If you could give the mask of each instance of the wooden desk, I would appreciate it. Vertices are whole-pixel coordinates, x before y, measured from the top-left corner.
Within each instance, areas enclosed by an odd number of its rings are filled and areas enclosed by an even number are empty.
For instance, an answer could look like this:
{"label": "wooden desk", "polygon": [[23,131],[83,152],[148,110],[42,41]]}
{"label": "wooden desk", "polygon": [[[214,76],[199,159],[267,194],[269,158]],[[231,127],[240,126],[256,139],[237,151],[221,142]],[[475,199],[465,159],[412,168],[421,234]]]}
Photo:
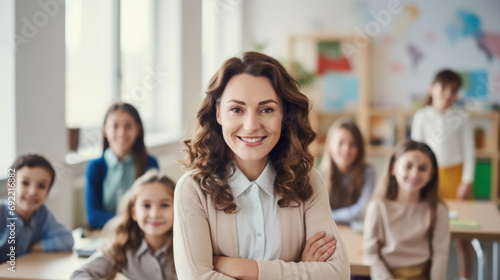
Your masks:
{"label": "wooden desk", "polygon": [[[16,259],[15,273],[8,270],[10,266],[8,262],[0,265],[0,279],[44,279],[48,280],[69,279],[74,270],[75,270],[84,264],[87,260],[87,258],[79,258],[76,252],[52,253],[29,253]],[[80,248],[84,246],[92,240],[92,238],[81,238],[79,231],[75,230],[73,233],[75,244],[74,248]],[[99,233],[94,233],[95,237]]]}
{"label": "wooden desk", "polygon": [[[496,204],[490,201],[445,201],[449,209],[457,212],[460,219],[469,219],[477,221],[480,226],[478,229],[464,228],[450,228],[452,238],[475,239],[495,241],[500,241],[500,214]],[[346,248],[350,262],[351,274],[356,275],[369,275],[369,266],[363,265],[362,260],[362,234],[356,233],[349,227],[345,225],[338,225],[339,231]],[[493,255],[495,260],[494,263],[498,263],[498,242],[495,242]],[[493,276],[498,275],[498,269],[495,274],[495,270]]]}
{"label": "wooden desk", "polygon": [[499,269],[496,264],[498,263],[500,252],[500,214],[496,204],[490,201],[451,201],[446,201],[446,202],[450,210],[455,210],[458,214],[458,219],[468,219],[477,221],[479,224],[479,229],[463,228],[450,228],[452,238],[467,239],[472,239],[472,244],[476,254],[478,266],[478,279],[481,280],[485,279],[486,271],[482,248],[478,240],[486,240],[493,241],[492,272],[492,279],[499,279]]}
{"label": "wooden desk", "polygon": [[370,267],[363,264],[362,259],[363,254],[362,251],[362,234],[354,232],[348,225],[338,225],[339,232],[347,251],[350,264],[351,274],[354,275],[361,275],[370,276]]}
{"label": "wooden desk", "polygon": [[458,219],[468,219],[477,221],[480,226],[478,229],[464,228],[450,228],[452,238],[471,239],[475,238],[483,240],[500,241],[500,214],[496,205],[496,204],[490,201],[445,201],[449,209],[458,212]]}
{"label": "wooden desk", "polygon": [[87,259],[78,257],[76,252],[67,252],[63,253],[30,253],[16,259],[15,273],[7,270],[11,266],[7,263],[0,265],[0,278],[3,279],[46,279],[48,280],[69,279],[74,270],[75,270],[85,263]]}

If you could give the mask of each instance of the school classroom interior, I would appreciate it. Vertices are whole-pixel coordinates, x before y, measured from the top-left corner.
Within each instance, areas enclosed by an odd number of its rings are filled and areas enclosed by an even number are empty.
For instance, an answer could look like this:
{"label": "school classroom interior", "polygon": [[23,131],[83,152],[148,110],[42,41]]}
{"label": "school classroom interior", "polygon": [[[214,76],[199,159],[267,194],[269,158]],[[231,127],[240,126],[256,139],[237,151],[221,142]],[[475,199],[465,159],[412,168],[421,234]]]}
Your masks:
{"label": "school classroom interior", "polygon": [[[178,161],[184,158],[182,139],[192,131],[198,107],[209,80],[224,60],[247,51],[259,51],[278,59],[297,77],[303,91],[312,101],[311,119],[318,136],[310,149],[320,158],[327,128],[336,119],[347,116],[355,119],[362,131],[367,147],[368,162],[375,167],[378,180],[393,146],[409,136],[412,113],[422,105],[433,77],[441,69],[450,68],[459,72],[464,82],[458,102],[471,113],[476,150],[475,198],[500,204],[500,16],[500,2],[492,0],[468,1],[464,0],[416,1],[394,0],[270,0],[36,0],[1,0],[0,6],[0,125],[2,132],[0,139],[0,170],[6,170],[18,155],[35,152],[46,156],[56,169],[56,179],[47,203],[59,221],[71,229],[86,225],[84,196],[86,163],[102,154],[102,124],[105,112],[112,103],[119,100],[131,103],[138,109],[145,127],[145,140],[148,151],[158,159],[161,171],[177,181],[185,172]],[[491,279],[492,266],[500,267],[500,262],[492,265],[493,251],[491,241],[480,241],[486,258],[484,279]],[[457,279],[458,269],[452,245],[448,267],[448,279]],[[5,187],[7,174],[0,174],[1,185]],[[477,279],[477,264],[474,260],[473,278]],[[2,200],[8,195],[3,187],[0,192]]]}

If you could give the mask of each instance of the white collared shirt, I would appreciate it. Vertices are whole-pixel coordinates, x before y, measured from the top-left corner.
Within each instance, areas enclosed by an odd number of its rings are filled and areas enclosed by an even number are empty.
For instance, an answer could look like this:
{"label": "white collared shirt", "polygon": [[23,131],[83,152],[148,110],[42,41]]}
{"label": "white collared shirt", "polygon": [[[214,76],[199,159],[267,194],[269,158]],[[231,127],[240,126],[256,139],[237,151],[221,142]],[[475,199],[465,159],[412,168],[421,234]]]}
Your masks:
{"label": "white collared shirt", "polygon": [[258,178],[254,182],[249,181],[243,173],[233,164],[235,170],[231,177],[228,178],[228,182],[239,210],[236,214],[238,245],[238,254],[239,258],[258,260],[273,260],[279,258],[281,246],[281,234],[278,211],[278,203],[276,195],[274,193],[274,184],[276,172],[269,160],[266,166]]}

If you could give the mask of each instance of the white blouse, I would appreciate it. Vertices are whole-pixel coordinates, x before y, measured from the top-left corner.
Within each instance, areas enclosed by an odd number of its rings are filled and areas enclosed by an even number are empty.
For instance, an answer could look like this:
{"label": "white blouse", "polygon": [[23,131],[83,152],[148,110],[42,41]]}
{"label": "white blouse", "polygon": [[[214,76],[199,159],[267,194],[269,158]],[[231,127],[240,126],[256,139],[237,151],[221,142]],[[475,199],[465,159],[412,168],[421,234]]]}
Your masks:
{"label": "white blouse", "polygon": [[228,179],[228,182],[239,210],[236,213],[237,233],[238,239],[238,254],[239,258],[258,260],[274,260],[279,258],[280,254],[281,235],[278,211],[278,203],[277,198],[274,193],[274,184],[276,172],[269,160],[266,166],[258,178],[254,182],[249,181],[243,173],[233,164],[234,172]]}
{"label": "white blouse", "polygon": [[475,149],[473,132],[470,126],[468,113],[463,110],[453,107],[446,109],[444,113],[437,111],[431,106],[426,106],[416,112],[413,118],[411,130],[411,138],[416,141],[420,141],[426,143],[432,149],[436,156],[439,167],[451,167],[459,164],[463,164],[462,183],[470,183],[474,181],[475,161]]}

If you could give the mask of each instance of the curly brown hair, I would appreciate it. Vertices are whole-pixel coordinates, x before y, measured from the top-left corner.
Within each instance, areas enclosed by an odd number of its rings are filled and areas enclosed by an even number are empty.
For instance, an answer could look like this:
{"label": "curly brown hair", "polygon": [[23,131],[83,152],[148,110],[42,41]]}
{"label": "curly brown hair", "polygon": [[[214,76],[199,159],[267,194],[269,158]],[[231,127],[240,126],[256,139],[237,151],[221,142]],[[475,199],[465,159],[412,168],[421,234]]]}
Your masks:
{"label": "curly brown hair", "polygon": [[[363,137],[358,127],[355,122],[346,118],[338,120],[331,125],[327,135],[320,168],[326,182],[326,185],[329,191],[330,203],[331,209],[337,209],[353,205],[359,198],[365,179],[365,170],[367,165],[365,161],[365,153]],[[353,137],[357,149],[357,153],[356,157],[349,168],[348,173],[350,179],[348,186],[344,186],[342,173],[341,172],[331,157],[331,149],[330,144],[333,133],[341,129],[344,129],[350,132]]]}
{"label": "curly brown hair", "polygon": [[[137,222],[133,220],[132,215],[133,207],[136,201],[138,195],[141,191],[143,186],[148,184],[157,182],[165,186],[168,190],[173,198],[174,194],[175,184],[171,179],[164,175],[159,174],[156,168],[148,171],[136,180],[130,189],[120,200],[117,216],[110,220],[103,229],[104,244],[103,249],[103,254],[109,257],[114,261],[113,273],[109,275],[105,279],[114,279],[117,273],[122,271],[127,265],[126,253],[129,249],[133,251],[138,249],[144,237],[143,233]],[[173,232],[171,228],[167,233],[167,261],[173,263],[173,249],[172,242]],[[175,274],[175,266],[172,264],[172,269]]]}
{"label": "curly brown hair", "polygon": [[186,168],[192,171],[192,176],[200,185],[204,193],[210,196],[215,208],[230,213],[234,213],[238,210],[226,179],[231,175],[227,170],[227,165],[231,161],[233,153],[225,142],[222,133],[222,129],[216,118],[216,106],[220,100],[227,84],[232,77],[242,74],[247,74],[257,77],[265,77],[269,79],[277,95],[281,100],[283,104],[282,132],[277,144],[269,153],[269,158],[276,171],[276,178],[274,184],[275,192],[282,197],[278,202],[279,207],[289,207],[293,201],[295,206],[308,199],[312,194],[309,175],[314,163],[314,158],[308,148],[316,135],[311,126],[309,120],[310,103],[307,97],[299,91],[299,84],[276,59],[257,52],[246,52],[241,59],[236,57],[227,59],[211,80],[197,115],[197,123],[191,136],[184,141],[187,156],[183,163]]}

